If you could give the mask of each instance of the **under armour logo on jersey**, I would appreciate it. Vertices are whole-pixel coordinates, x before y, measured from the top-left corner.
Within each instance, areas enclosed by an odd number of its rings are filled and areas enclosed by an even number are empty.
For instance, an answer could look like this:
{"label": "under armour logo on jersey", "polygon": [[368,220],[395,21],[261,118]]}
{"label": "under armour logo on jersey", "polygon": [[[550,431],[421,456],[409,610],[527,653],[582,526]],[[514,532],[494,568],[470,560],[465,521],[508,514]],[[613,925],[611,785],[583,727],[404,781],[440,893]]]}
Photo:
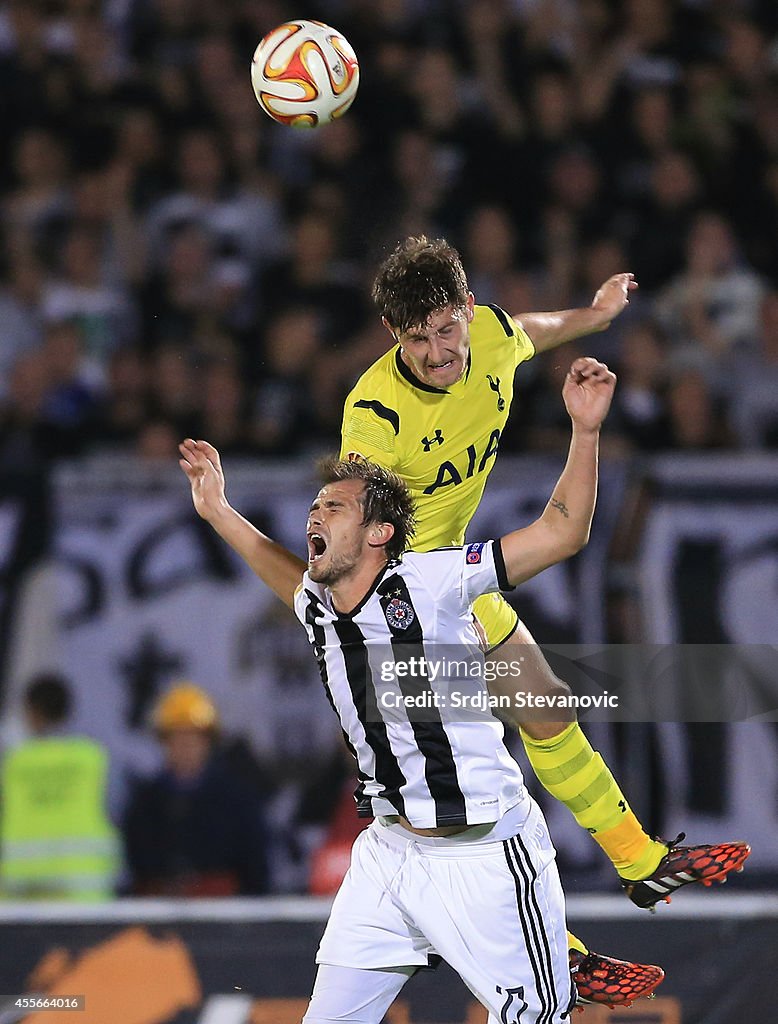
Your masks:
{"label": "under armour logo on jersey", "polygon": [[443,444],[444,438],[440,429],[438,428],[432,438],[425,437],[421,439],[421,443],[423,444],[425,452],[429,452],[434,444]]}
{"label": "under armour logo on jersey", "polygon": [[398,629],[406,629],[415,621],[415,614],[411,605],[398,597],[394,597],[386,606],[384,610],[386,619],[390,627]]}
{"label": "under armour logo on jersey", "polygon": [[505,408],[505,399],[501,396],[500,391],[501,382],[499,377],[493,378],[490,374],[486,374],[491,389],[497,394],[497,411],[502,412]]}

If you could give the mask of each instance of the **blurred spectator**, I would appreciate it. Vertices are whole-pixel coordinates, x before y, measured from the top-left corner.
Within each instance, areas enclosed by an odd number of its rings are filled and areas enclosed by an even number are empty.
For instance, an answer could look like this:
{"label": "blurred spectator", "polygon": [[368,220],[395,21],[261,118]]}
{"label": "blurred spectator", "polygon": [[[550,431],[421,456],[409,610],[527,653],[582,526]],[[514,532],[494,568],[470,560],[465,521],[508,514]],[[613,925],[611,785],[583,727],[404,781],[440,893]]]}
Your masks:
{"label": "blurred spectator", "polygon": [[41,427],[44,432],[47,453],[50,457],[75,455],[81,452],[90,438],[98,408],[98,397],[96,389],[90,380],[83,332],[78,321],[67,320],[53,323],[47,327],[42,352],[46,367],[47,384],[40,410]]}
{"label": "blurred spectator", "polygon": [[667,371],[664,341],[656,325],[649,321],[644,321],[627,330],[624,335],[617,363],[619,383],[618,396],[614,403],[612,427],[618,430],[637,450],[654,451],[668,447],[671,443],[669,429],[669,414],[666,403],[665,390]]}
{"label": "blurred spectator", "polygon": [[111,898],[119,868],[117,836],[105,813],[109,763],[105,749],[93,740],[67,733],[67,724],[71,710],[71,694],[65,682],[58,675],[40,675],[30,682],[24,694],[24,716],[30,737],[5,756],[0,771],[0,831],[2,855],[0,859],[0,884],[5,898],[34,898],[94,901]]}
{"label": "blurred spectator", "polygon": [[46,322],[60,322],[66,320],[77,320],[83,330],[90,373],[93,380],[102,384],[111,352],[122,343],[131,339],[134,331],[134,312],[124,289],[109,282],[103,260],[103,241],[100,230],[89,222],[77,221],[70,227],[59,250],[55,275],[43,288],[42,309]]}
{"label": "blurred spectator", "polygon": [[[615,274],[633,270],[623,246],[617,237],[607,236],[594,237],[591,242],[582,249],[581,257],[571,303],[573,307],[588,305],[602,284]],[[617,318],[607,330],[587,339],[587,352],[610,364],[618,365],[624,337],[640,313],[643,306],[649,303],[643,298],[643,283],[639,280],[639,289],[630,295],[630,307],[625,316]],[[546,295],[543,305],[553,305],[553,296]],[[525,305],[519,308],[528,309],[535,307]]]}
{"label": "blurred spectator", "polygon": [[619,163],[616,184],[620,194],[627,201],[642,201],[651,191],[651,174],[654,162],[673,146],[676,124],[671,91],[665,87],[649,87],[635,92],[632,97],[628,135],[624,142],[623,156]]}
{"label": "blurred spectator", "polygon": [[162,466],[168,464],[172,454],[176,452],[178,444],[181,438],[181,434],[176,428],[176,424],[163,416],[151,414],[142,424],[138,430],[134,452],[141,461]]}
{"label": "blurred spectator", "polygon": [[684,106],[677,129],[687,145],[697,156],[702,166],[708,168],[710,173],[724,176],[725,180],[731,177],[729,167],[735,150],[739,103],[723,63],[712,54],[703,54],[689,64],[685,78],[686,91]]}
{"label": "blurred spectator", "polygon": [[[131,204],[131,179],[125,168],[115,165],[109,168],[89,169],[78,174],[74,181],[72,191],[72,223],[81,224],[91,229],[98,245],[104,284],[120,289],[139,280],[145,270],[145,244],[139,220],[134,215]],[[134,317],[126,329],[127,335],[135,324]]]}
{"label": "blurred spectator", "polygon": [[261,279],[261,305],[263,317],[272,318],[281,311],[299,306],[316,310],[321,319],[321,329],[327,341],[335,342],[347,337],[358,327],[365,315],[365,304],[363,292],[358,286],[354,268],[341,257],[333,223],[325,216],[318,213],[304,213],[294,225],[289,259],[271,265]]}
{"label": "blurred spectator", "polygon": [[516,263],[518,242],[515,229],[506,210],[495,206],[479,206],[472,211],[466,224],[464,255],[469,268],[468,279],[478,302],[483,304],[496,303],[506,277],[510,274]]}
{"label": "blurred spectator", "polygon": [[6,274],[6,280],[0,288],[0,401],[6,392],[9,372],[17,358],[33,351],[40,346],[42,339],[42,319],[40,307],[41,290],[43,277],[40,265],[32,258],[19,258],[11,261]]}
{"label": "blurred spectator", "polygon": [[178,439],[197,434],[198,400],[198,374],[195,364],[195,355],[186,344],[182,343],[166,343],[153,353],[149,366],[149,403],[150,413],[157,418],[165,419],[173,425]]}
{"label": "blurred spectator", "polygon": [[161,197],[168,183],[164,155],[164,146],[158,117],[152,108],[139,105],[127,108],[121,115],[117,124],[110,166],[113,173],[120,174],[126,178],[130,205],[136,214],[144,212],[153,202]]}
{"label": "blurred spectator", "polygon": [[778,291],[767,292],[761,302],[758,332],[755,346],[739,353],[728,365],[734,425],[740,445],[751,448],[766,448],[778,449],[778,342]]}
{"label": "blurred spectator", "polygon": [[747,95],[761,86],[772,70],[767,40],[760,26],[737,12],[732,12],[729,17],[722,19],[725,50],[725,66],[735,89],[741,96]]}
{"label": "blurred spectator", "polygon": [[[778,265],[775,259],[775,240],[778,235],[778,90],[772,104],[771,118],[774,122],[772,146],[773,155],[770,161],[752,161],[742,171],[744,181],[734,185],[731,195],[737,209],[738,225],[743,227],[746,251],[756,267],[774,286],[778,284]],[[754,167],[764,166],[762,175],[754,175]]]}
{"label": "blurred spectator", "polygon": [[152,779],[137,782],[131,794],[123,828],[132,895],[153,895],[203,897],[257,894],[267,892],[267,834],[259,797],[220,750],[218,714],[207,692],[189,683],[180,683],[168,691],[155,706],[153,725],[162,748],[165,765]]}
{"label": "blurred spectator", "polygon": [[200,420],[196,436],[208,438],[224,456],[246,455],[251,453],[252,447],[246,433],[248,399],[236,360],[214,358],[208,363],[204,371]]}
{"label": "blurred spectator", "polygon": [[607,231],[610,211],[604,201],[604,182],[602,172],[592,152],[584,148],[565,148],[550,162],[548,184],[548,201],[550,208],[558,211],[568,217],[573,235],[579,242],[587,242]]}
{"label": "blurred spectator", "polygon": [[16,239],[26,238],[31,252],[41,254],[52,244],[70,208],[67,156],[62,142],[54,133],[31,124],[17,139],[13,152],[13,165],[16,181],[4,203],[5,230]]}
{"label": "blurred spectator", "polygon": [[576,141],[576,120],[572,80],[559,68],[540,69],[529,83],[530,126],[528,147],[536,162],[533,191],[542,190],[550,165],[556,156]]}
{"label": "blurred spectator", "polygon": [[365,228],[371,240],[371,250],[378,252],[395,245],[398,237],[407,234],[425,233],[433,237],[443,232],[444,208],[447,186],[444,155],[432,137],[414,129],[400,131],[392,142],[388,169],[389,179],[382,188],[376,189],[369,220]]}
{"label": "blurred spectator", "polygon": [[317,438],[317,417],[311,401],[312,382],[316,374],[321,346],[320,318],[313,309],[294,308],[280,314],[270,324],[267,331],[265,358],[261,366],[252,368],[259,377],[252,418],[251,437],[258,451],[271,455],[288,456],[299,453]]}
{"label": "blurred spectator", "polygon": [[732,348],[746,343],[755,336],[756,314],[763,287],[757,275],[740,261],[736,241],[731,227],[722,216],[706,211],[694,219],[687,238],[685,267],[681,274],[664,289],[657,299],[657,314],[666,331],[675,337],[702,346],[715,360]]}
{"label": "blurred spectator", "polygon": [[625,82],[634,87],[661,84],[674,84],[680,80],[682,55],[679,40],[677,6],[669,0],[628,0],[623,6],[623,32],[631,50],[630,59],[624,70]]}
{"label": "blurred spectator", "polygon": [[8,376],[6,393],[0,408],[0,452],[4,468],[21,468],[26,466],[35,467],[45,455],[39,428],[39,421],[43,399],[47,383],[46,364],[41,352],[36,350],[22,355],[12,365]]}
{"label": "blurred spectator", "polygon": [[667,401],[669,417],[667,447],[682,450],[704,451],[725,447],[733,441],[724,406],[714,395],[704,372],[693,365],[681,365],[674,369],[671,361],[668,373]]}
{"label": "blurred spectator", "polygon": [[166,235],[170,226],[184,222],[197,223],[206,232],[218,256],[231,257],[263,263],[283,252],[284,235],[279,206],[275,196],[258,192],[246,193],[235,188],[227,162],[228,152],[216,132],[205,128],[193,128],[183,134],[178,145],[176,166],[178,190],[163,198],[150,210],[148,228],[152,259],[156,262],[163,258]]}
{"label": "blurred spectator", "polygon": [[137,347],[126,346],[115,351],[109,359],[105,389],[95,418],[94,445],[103,448],[131,448],[145,422],[148,412],[148,369],[142,353]]}
{"label": "blurred spectator", "polygon": [[141,300],[145,313],[143,329],[143,345],[149,350],[153,350],[162,342],[186,343],[202,321],[212,316],[215,291],[215,270],[213,242],[208,233],[196,222],[178,222],[169,226],[163,262],[158,273],[152,275],[142,293]]}
{"label": "blurred spectator", "polygon": [[621,218],[625,223],[625,233],[629,238],[631,267],[643,289],[652,293],[681,270],[683,263],[683,249],[692,219],[701,200],[702,188],[698,171],[688,154],[675,150],[667,150],[657,157],[651,166],[649,188],[644,196],[630,207],[625,205]]}

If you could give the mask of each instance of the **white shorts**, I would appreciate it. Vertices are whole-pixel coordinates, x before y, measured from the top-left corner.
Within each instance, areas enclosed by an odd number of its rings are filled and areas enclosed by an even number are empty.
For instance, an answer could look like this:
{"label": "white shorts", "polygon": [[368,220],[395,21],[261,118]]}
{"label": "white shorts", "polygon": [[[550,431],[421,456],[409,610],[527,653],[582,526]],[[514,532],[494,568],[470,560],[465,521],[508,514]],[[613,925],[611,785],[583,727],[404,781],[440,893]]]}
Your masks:
{"label": "white shorts", "polygon": [[[412,971],[399,969],[426,966],[436,954],[447,961],[491,1014],[490,1021],[553,1024],[566,1019],[573,998],[568,961],[564,900],[555,861],[555,854],[540,807],[528,797],[484,835],[443,838],[418,837],[399,826],[375,822],[355,840],[349,870],[335,899],[317,957],[320,970],[305,1024],[333,1021],[380,1022],[385,1008],[382,990],[390,1002]],[[338,976],[337,967],[351,970]],[[362,990],[355,1002],[353,988]]]}

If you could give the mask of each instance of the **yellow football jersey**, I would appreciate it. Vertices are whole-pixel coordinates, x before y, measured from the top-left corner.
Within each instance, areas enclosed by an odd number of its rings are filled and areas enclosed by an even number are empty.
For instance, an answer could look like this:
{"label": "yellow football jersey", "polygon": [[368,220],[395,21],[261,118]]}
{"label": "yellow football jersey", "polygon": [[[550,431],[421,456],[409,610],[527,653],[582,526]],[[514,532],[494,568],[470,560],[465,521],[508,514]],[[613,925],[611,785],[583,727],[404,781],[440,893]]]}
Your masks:
{"label": "yellow football jersey", "polygon": [[417,551],[464,543],[465,530],[480,501],[510,409],[516,366],[536,354],[529,336],[498,306],[476,306],[470,328],[470,354],[466,372],[457,383],[446,389],[435,388],[416,379],[401,358],[399,345],[392,348],[363,374],[346,400],[343,419],[341,457],[356,453],[398,473],[407,482],[417,506],[417,530],[412,546]]}

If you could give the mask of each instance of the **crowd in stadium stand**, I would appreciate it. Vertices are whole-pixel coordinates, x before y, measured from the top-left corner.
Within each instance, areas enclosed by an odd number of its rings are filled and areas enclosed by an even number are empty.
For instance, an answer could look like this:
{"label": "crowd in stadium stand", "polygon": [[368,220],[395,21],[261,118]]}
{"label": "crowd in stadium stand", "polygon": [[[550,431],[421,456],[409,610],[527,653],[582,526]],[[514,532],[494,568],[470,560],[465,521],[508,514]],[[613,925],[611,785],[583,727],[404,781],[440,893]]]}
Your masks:
{"label": "crowd in stadium stand", "polygon": [[[336,446],[343,398],[356,377],[390,342],[368,301],[371,276],[380,257],[407,233],[443,234],[461,249],[477,301],[496,303],[513,313],[588,304],[600,283],[615,271],[632,270],[642,286],[630,309],[609,332],[581,342],[576,350],[605,358],[620,373],[620,391],[607,431],[615,451],[778,446],[778,7],[773,0],[547,0],[309,0],[303,14],[338,25],[359,53],[363,80],[354,107],[343,119],[315,133],[274,126],[254,102],[247,69],[256,42],[279,21],[301,15],[301,5],[269,0],[8,0],[0,5],[0,121],[6,154],[1,178],[0,454],[5,466],[117,450],[170,460],[182,435],[206,436],[226,454],[299,455]],[[576,353],[571,347],[522,366],[516,407],[503,450],[556,449],[566,433],[558,379]]]}

